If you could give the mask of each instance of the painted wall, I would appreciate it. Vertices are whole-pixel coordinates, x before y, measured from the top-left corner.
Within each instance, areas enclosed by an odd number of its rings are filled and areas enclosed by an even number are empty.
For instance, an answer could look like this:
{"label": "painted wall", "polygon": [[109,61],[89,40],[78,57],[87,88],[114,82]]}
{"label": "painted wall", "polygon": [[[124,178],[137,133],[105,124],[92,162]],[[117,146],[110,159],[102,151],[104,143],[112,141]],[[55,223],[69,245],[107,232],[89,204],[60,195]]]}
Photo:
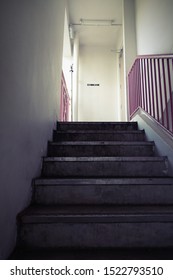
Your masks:
{"label": "painted wall", "polygon": [[79,71],[79,54],[80,44],[78,34],[76,33],[75,35],[73,49],[73,78],[72,84],[73,82],[72,89],[72,101],[71,99],[72,107],[72,121],[77,121],[79,120],[78,115],[78,105],[79,107],[78,98],[78,93]]}
{"label": "painted wall", "polygon": [[124,73],[125,71],[124,80],[124,105],[125,109],[123,114],[125,115],[127,121],[129,116],[128,107],[129,102],[128,99],[128,91],[127,76],[130,69],[136,57],[137,52],[136,41],[136,27],[135,6],[135,0],[124,0],[123,3],[123,40],[124,50],[123,54],[124,62]]}
{"label": "painted wall", "polygon": [[126,73],[128,73],[133,63],[137,53],[136,42],[136,26],[135,7],[135,0],[124,0],[123,5],[123,37],[124,47],[125,61],[125,65]]}
{"label": "painted wall", "polygon": [[62,68],[64,76],[66,83],[67,88],[69,97],[70,97],[69,112],[69,121],[71,121],[71,102],[72,84],[72,79],[71,67],[73,63],[72,56],[72,46],[70,38],[69,29],[69,14],[68,7],[66,7],[65,16],[64,29],[63,48],[63,57]]}
{"label": "painted wall", "polygon": [[138,55],[149,54],[158,54],[173,53],[173,34],[172,30],[173,22],[173,0],[136,0],[136,20],[137,42],[137,51]]}
{"label": "painted wall", "polygon": [[[121,111],[122,105],[121,107],[122,101],[122,89],[124,95],[124,91],[121,87],[121,80],[122,80],[120,64],[120,55],[121,49],[123,53],[123,37],[122,26],[117,33],[116,44],[116,48],[114,54],[115,52],[116,64],[116,74],[115,79],[116,85],[116,104],[120,104],[116,107],[117,111],[117,115],[116,113],[117,119],[117,121],[121,121],[122,119],[121,115]],[[123,76],[124,78],[124,74],[123,72]],[[123,82],[124,84],[124,81]]]}
{"label": "painted wall", "polygon": [[59,111],[60,84],[62,60],[63,34],[65,5],[65,1],[61,0],[36,0],[32,1],[24,0],[6,0],[1,1],[0,18],[1,44],[0,42],[0,107],[0,155],[0,249],[0,258],[3,259],[9,255],[15,244],[16,238],[16,215],[30,202],[31,194],[31,182],[32,178],[40,174],[41,162],[41,156],[45,154],[47,140],[51,138],[52,133],[52,129],[57,119]]}
{"label": "painted wall", "polygon": [[64,75],[66,82],[67,88],[70,96],[71,94],[71,73],[70,71],[72,63],[72,47],[69,32],[69,16],[68,11],[66,8],[65,15],[64,30],[63,47],[63,62],[62,67]]}
{"label": "painted wall", "polygon": [[[81,121],[115,121],[118,117],[116,97],[116,55],[109,47],[89,46],[80,46],[79,73],[79,82],[78,105],[78,119]],[[99,84],[99,86],[87,86],[87,84]]]}

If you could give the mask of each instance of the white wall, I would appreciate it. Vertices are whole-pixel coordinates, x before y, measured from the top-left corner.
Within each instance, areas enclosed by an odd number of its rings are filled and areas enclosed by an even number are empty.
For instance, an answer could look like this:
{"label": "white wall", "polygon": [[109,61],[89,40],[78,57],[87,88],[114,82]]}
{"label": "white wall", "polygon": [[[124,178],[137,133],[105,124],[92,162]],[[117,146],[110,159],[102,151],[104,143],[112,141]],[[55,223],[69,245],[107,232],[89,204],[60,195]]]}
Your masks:
{"label": "white wall", "polygon": [[71,42],[69,34],[69,19],[68,10],[66,10],[65,15],[64,30],[63,47],[63,63],[62,67],[64,75],[66,82],[67,87],[69,94],[70,96],[71,94],[71,71],[70,73],[71,66],[73,62],[72,61],[72,49]]}
{"label": "white wall", "polygon": [[66,7],[65,16],[64,29],[63,48],[63,57],[62,68],[64,76],[66,83],[67,88],[70,99],[69,113],[68,120],[71,121],[72,115],[71,109],[72,110],[71,106],[72,104],[71,105],[72,98],[71,100],[72,86],[72,74],[70,70],[73,63],[72,52],[72,46],[70,38],[69,29],[69,15],[68,6]]}
{"label": "white wall", "polygon": [[123,56],[124,54],[124,70],[125,74],[124,81],[124,101],[126,108],[124,113],[127,119],[128,119],[129,114],[128,109],[128,102],[129,104],[128,97],[128,91],[127,76],[131,67],[133,64],[136,57],[137,52],[136,43],[136,28],[135,7],[135,0],[124,0],[123,3],[123,41],[124,51]]}
{"label": "white wall", "polygon": [[173,0],[136,0],[136,19],[137,41],[137,49],[138,55],[149,54],[158,54],[173,53],[173,33],[172,29],[173,25]]}
{"label": "white wall", "polygon": [[135,13],[135,0],[124,0],[123,5],[123,12],[124,10],[123,17],[123,35],[124,47],[125,61],[125,65],[126,73],[128,73],[136,57],[137,52],[136,43],[136,25],[135,20],[136,22]]}
{"label": "white wall", "polygon": [[78,105],[79,107],[78,100],[78,90],[79,72],[79,49],[80,47],[79,42],[80,44],[79,39],[77,32],[75,35],[73,49],[73,78],[72,95],[72,101],[71,99],[72,107],[72,121],[78,121]]}
{"label": "white wall", "polygon": [[[118,105],[116,99],[116,54],[113,52],[111,52],[111,48],[107,47],[91,46],[81,46],[80,49],[79,72],[79,85],[78,108],[78,116],[80,121],[116,121],[118,117],[117,108]],[[87,84],[99,84],[99,86],[87,86]]]}
{"label": "white wall", "polygon": [[0,19],[1,40],[0,49],[0,114],[0,179],[0,257],[2,259],[7,257],[15,245],[16,237],[16,215],[29,203],[31,195],[31,181],[34,176],[40,175],[41,161],[41,157],[45,152],[47,141],[52,136],[52,129],[57,119],[59,108],[59,97],[62,57],[63,31],[65,5],[65,1],[61,0],[36,0],[32,1],[24,0],[1,0]]}

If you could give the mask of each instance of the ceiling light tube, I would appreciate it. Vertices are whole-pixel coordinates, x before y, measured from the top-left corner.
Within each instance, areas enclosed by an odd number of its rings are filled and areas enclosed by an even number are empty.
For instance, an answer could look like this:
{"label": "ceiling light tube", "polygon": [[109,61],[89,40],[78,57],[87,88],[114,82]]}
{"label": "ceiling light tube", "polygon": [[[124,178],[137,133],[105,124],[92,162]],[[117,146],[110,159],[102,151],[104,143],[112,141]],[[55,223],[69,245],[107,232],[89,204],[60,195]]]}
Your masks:
{"label": "ceiling light tube", "polygon": [[115,20],[111,19],[110,20],[100,19],[80,19],[80,23],[75,23],[70,25],[75,25],[90,26],[120,26],[123,24],[115,23]]}
{"label": "ceiling light tube", "polygon": [[111,26],[114,22],[114,20],[98,20],[84,19],[80,19],[80,23],[83,25],[88,25],[103,26]]}

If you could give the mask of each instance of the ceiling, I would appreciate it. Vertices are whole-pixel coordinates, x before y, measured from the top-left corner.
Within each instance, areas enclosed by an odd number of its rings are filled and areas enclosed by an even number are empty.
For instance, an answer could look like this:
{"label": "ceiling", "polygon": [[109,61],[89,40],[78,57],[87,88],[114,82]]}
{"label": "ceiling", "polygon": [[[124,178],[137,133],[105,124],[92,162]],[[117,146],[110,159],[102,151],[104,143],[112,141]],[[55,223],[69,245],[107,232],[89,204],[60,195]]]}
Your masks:
{"label": "ceiling", "polygon": [[122,0],[68,0],[70,25],[71,24],[74,31],[78,33],[79,37],[80,45],[101,46],[108,46],[111,48],[116,48],[116,42],[120,32],[122,32],[122,25],[108,26],[88,26],[80,24],[80,19],[99,20],[114,20],[115,24],[122,24]]}

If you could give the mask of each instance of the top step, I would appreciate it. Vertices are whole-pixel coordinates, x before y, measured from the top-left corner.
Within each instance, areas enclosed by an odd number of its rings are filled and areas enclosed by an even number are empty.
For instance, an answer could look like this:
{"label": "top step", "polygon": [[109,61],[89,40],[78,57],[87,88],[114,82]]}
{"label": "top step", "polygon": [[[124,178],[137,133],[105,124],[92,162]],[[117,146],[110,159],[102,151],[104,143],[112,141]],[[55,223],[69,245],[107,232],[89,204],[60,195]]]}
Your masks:
{"label": "top step", "polygon": [[57,130],[61,131],[74,130],[110,130],[123,131],[127,130],[128,131],[137,130],[138,128],[137,122],[58,122],[57,125]]}

